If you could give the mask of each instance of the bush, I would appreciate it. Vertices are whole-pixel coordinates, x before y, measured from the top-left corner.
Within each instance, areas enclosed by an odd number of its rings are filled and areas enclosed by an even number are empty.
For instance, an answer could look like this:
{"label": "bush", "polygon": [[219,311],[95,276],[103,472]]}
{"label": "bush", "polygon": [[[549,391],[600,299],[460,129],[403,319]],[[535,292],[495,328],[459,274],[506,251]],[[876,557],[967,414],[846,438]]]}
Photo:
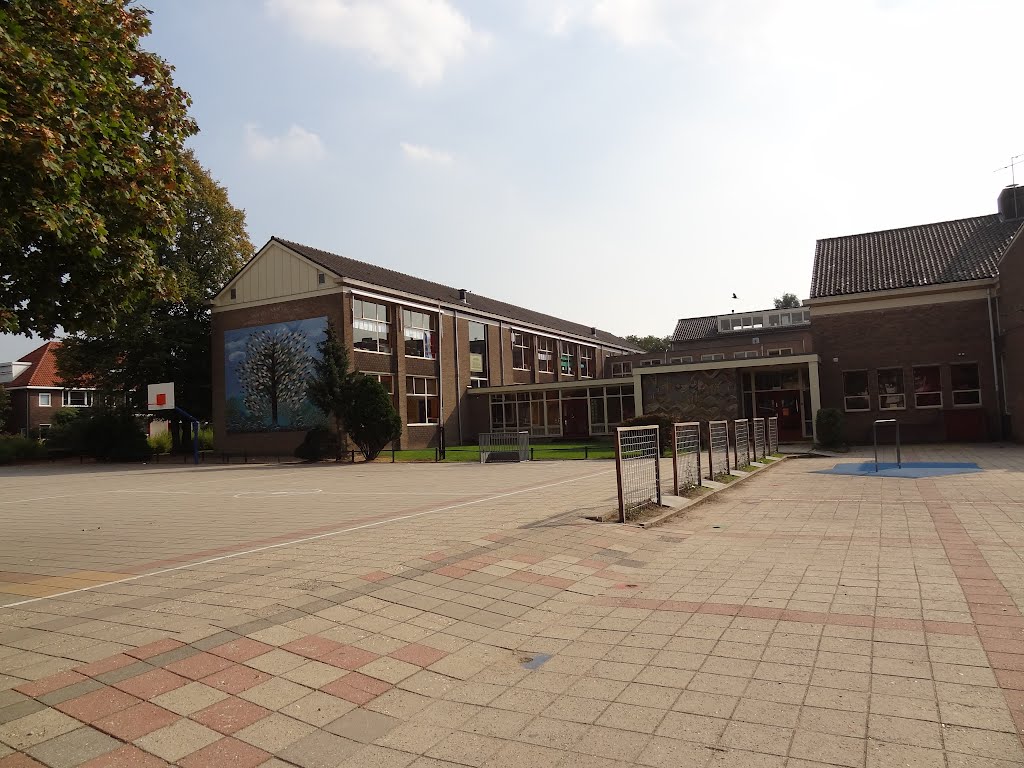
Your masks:
{"label": "bush", "polygon": [[662,413],[651,413],[629,419],[621,423],[622,427],[645,426],[659,426],[659,438],[662,454],[672,451],[672,432],[674,420],[666,414]]}
{"label": "bush", "polygon": [[833,408],[822,408],[817,411],[815,419],[815,425],[818,443],[825,447],[837,447],[842,444],[845,430],[843,411]]}
{"label": "bush", "polygon": [[47,457],[47,451],[45,445],[36,440],[18,435],[11,436],[0,436],[0,464],[9,464],[16,460],[27,460]]}
{"label": "bush", "polygon": [[320,461],[328,457],[336,457],[339,452],[339,441],[337,436],[326,427],[321,426],[309,430],[306,434],[303,442],[294,451],[295,457],[310,461]]}
{"label": "bush", "polygon": [[172,437],[169,431],[165,431],[148,437],[147,442],[153,453],[160,454],[168,454],[172,451],[173,442]]}
{"label": "bush", "polygon": [[214,431],[212,426],[207,426],[200,429],[199,436],[199,445],[201,450],[212,450],[214,447]]}
{"label": "bush", "polygon": [[402,425],[401,420],[394,407],[391,396],[377,380],[363,375],[358,375],[352,381],[350,387],[350,398],[344,416],[344,421],[349,437],[357,446],[367,461],[373,461],[387,445],[401,435]]}

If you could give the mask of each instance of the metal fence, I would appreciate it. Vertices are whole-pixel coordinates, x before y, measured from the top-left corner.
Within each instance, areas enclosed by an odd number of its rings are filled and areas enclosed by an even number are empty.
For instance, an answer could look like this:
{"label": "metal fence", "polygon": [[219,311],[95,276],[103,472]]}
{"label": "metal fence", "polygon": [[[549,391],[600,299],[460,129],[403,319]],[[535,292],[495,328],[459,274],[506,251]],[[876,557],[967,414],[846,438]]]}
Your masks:
{"label": "metal fence", "polygon": [[756,418],[752,419],[753,425],[753,440],[754,452],[753,461],[760,461],[764,459],[766,454],[766,439],[765,418]]}
{"label": "metal fence", "polygon": [[750,451],[750,428],[748,419],[738,419],[733,421],[734,451],[734,468],[739,469],[749,465],[751,460]]}
{"label": "metal fence", "polygon": [[777,453],[779,448],[778,425],[778,417],[769,417],[767,420],[767,454],[773,454]]}
{"label": "metal fence", "polygon": [[629,516],[649,507],[661,505],[660,472],[660,436],[658,426],[640,426],[636,427],[620,427],[616,429],[616,467],[620,520],[625,523]]}
{"label": "metal fence", "polygon": [[518,432],[484,433],[479,434],[479,443],[480,463],[499,462],[518,462],[530,460],[529,432],[525,431]]}
{"label": "metal fence", "polygon": [[675,495],[680,495],[688,489],[701,485],[701,449],[700,422],[673,423],[673,475]]}
{"label": "metal fence", "polygon": [[717,475],[728,474],[730,469],[728,421],[708,421],[708,479],[714,480]]}

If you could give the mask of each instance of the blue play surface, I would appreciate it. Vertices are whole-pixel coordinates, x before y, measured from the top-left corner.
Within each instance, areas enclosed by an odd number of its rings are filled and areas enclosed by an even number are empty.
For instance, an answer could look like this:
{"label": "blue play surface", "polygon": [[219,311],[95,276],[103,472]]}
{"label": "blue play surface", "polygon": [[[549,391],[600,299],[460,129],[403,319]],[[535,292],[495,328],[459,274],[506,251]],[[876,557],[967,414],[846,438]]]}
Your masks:
{"label": "blue play surface", "polygon": [[877,471],[874,461],[869,462],[836,464],[832,469],[815,471],[824,474],[890,477],[915,479],[981,472],[981,470],[976,463],[938,462],[903,462],[901,468],[894,462],[879,462]]}

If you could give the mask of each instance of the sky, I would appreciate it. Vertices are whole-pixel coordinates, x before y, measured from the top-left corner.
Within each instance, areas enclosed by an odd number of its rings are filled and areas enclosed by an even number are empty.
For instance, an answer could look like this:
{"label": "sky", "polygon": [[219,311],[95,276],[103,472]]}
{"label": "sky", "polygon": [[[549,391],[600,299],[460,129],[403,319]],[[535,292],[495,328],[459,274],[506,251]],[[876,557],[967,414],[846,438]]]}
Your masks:
{"label": "sky", "polygon": [[[992,213],[1012,156],[1024,155],[1024,100],[1019,98],[1019,52],[1024,6],[1019,0],[717,0],[148,0],[154,32],[143,43],[175,66],[175,81],[189,92],[201,131],[189,144],[247,217],[250,237],[258,249],[272,234],[624,335],[670,334],[678,317],[763,308],[786,291],[807,297],[816,239]],[[39,342],[0,336],[0,360],[12,360]]]}

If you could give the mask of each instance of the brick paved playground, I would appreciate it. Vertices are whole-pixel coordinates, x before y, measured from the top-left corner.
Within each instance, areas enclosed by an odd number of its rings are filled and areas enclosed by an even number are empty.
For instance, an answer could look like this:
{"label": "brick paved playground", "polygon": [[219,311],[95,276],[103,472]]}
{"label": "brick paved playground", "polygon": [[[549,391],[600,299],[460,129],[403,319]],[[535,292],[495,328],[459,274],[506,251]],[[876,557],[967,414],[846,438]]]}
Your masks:
{"label": "brick paved playground", "polygon": [[611,462],[547,462],[510,466],[438,465],[165,467],[35,467],[0,470],[0,766],[194,766],[271,767],[614,766],[833,766],[989,768],[1024,764],[1024,620],[1018,606],[1024,603],[1024,449],[984,446],[907,449],[908,460],[977,461],[983,473],[921,480],[812,474],[837,460],[791,459],[753,477],[664,527],[649,530],[588,522],[580,514],[616,504]]}

